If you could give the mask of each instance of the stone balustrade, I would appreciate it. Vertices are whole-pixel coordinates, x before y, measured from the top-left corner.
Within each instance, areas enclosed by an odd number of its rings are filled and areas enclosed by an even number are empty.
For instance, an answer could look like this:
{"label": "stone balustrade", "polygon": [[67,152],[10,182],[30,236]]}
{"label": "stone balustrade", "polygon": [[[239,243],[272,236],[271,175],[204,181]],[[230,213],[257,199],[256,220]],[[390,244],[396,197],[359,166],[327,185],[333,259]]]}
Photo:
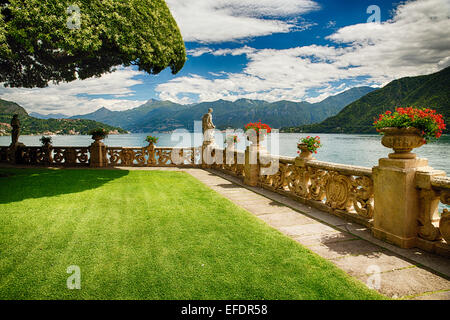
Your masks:
{"label": "stone balustrade", "polygon": [[[440,253],[445,253],[448,248],[447,244],[450,243],[450,212],[444,207],[450,205],[450,177],[446,177],[444,172],[435,170],[419,171],[416,176],[416,184],[419,191],[419,207],[420,209],[418,219],[418,246],[428,251]],[[440,204],[443,209],[440,213]]]}
{"label": "stone balustrade", "polygon": [[214,157],[214,161],[210,166],[210,168],[215,169],[239,178],[244,179],[245,174],[244,170],[245,164],[245,154],[243,151],[233,150],[219,149],[215,149],[212,153],[212,157]]}
{"label": "stone balustrade", "polygon": [[107,147],[107,166],[153,166],[157,167],[174,166],[195,166],[199,164],[200,158],[200,148],[179,148],[159,147],[149,146],[147,147],[137,147],[133,148],[127,147]]}
{"label": "stone balustrade", "polygon": [[450,178],[442,171],[434,170],[428,166],[426,159],[398,159],[384,158],[379,160],[379,165],[371,168],[339,164],[315,160],[310,155],[302,154],[296,158],[271,155],[258,147],[247,147],[246,152],[232,149],[221,149],[209,144],[201,147],[181,148],[157,147],[150,145],[146,147],[109,147],[97,140],[90,147],[55,147],[51,146],[33,147],[24,146],[14,151],[15,156],[11,159],[11,151],[6,147],[0,147],[0,161],[33,165],[111,167],[121,166],[142,167],[197,167],[217,170],[236,177],[246,184],[267,189],[287,196],[299,202],[362,225],[370,229],[375,237],[404,248],[417,247],[446,256],[450,256],[450,214],[445,208],[439,212],[439,207],[448,206],[450,201]]}
{"label": "stone balustrade", "polygon": [[8,160],[8,149],[10,148],[6,147],[0,147],[0,162],[7,162]]}
{"label": "stone balustrade", "polygon": [[[60,146],[56,147],[50,146],[45,147],[43,146],[22,147],[18,150],[19,157],[14,159],[17,164],[32,165],[57,166],[65,166],[69,167],[78,166],[110,167],[119,166],[154,166],[158,167],[169,166],[194,166],[199,165],[201,158],[201,148],[181,148],[159,147],[109,147],[100,145],[98,146],[93,144],[89,147],[68,147]],[[0,147],[0,162],[12,162],[8,155],[8,147]],[[102,155],[100,162],[93,165],[91,161],[93,153],[96,151]]]}
{"label": "stone balustrade", "polygon": [[279,157],[274,162],[273,158],[270,163],[263,166],[267,168],[278,160],[278,171],[274,174],[261,175],[259,178],[260,185],[265,188],[284,194],[303,203],[319,209],[348,219],[370,227],[374,209],[372,172],[370,168],[338,164],[320,161],[297,158]]}
{"label": "stone balustrade", "polygon": [[[89,166],[89,147],[51,147],[23,147],[19,149],[19,156],[15,159],[17,164],[31,165],[62,166]],[[1,151],[2,156],[0,158],[2,162],[8,162],[9,160],[8,152],[3,150],[3,147]]]}

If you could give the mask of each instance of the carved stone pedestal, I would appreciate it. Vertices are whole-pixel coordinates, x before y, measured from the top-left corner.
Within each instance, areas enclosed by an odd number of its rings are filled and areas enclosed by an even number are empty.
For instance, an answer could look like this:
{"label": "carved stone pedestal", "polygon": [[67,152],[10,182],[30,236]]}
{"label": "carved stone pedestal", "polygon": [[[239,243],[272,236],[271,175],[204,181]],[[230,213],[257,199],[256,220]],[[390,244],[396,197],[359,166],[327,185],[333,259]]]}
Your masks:
{"label": "carved stone pedestal", "polygon": [[244,183],[250,186],[257,186],[259,181],[260,171],[260,166],[258,156],[259,150],[259,146],[255,145],[251,145],[246,148],[245,155],[244,178]]}
{"label": "carved stone pedestal", "polygon": [[95,140],[90,146],[90,166],[93,167],[106,167],[107,165],[106,147],[102,141],[100,140]]}
{"label": "carved stone pedestal", "polygon": [[379,239],[392,243],[403,248],[415,247],[418,233],[418,221],[420,213],[419,192],[416,186],[415,176],[417,171],[429,169],[427,159],[393,159],[383,158],[379,160],[379,165],[373,168],[374,190],[374,198],[375,204],[373,226],[372,231],[374,236]]}
{"label": "carved stone pedestal", "polygon": [[201,163],[201,167],[205,169],[211,167],[215,160],[215,154],[214,149],[215,151],[216,146],[213,141],[204,141],[201,148],[202,152]]}
{"label": "carved stone pedestal", "polygon": [[22,159],[22,154],[21,149],[25,147],[26,146],[22,143],[18,142],[14,144],[11,144],[8,149],[7,154],[8,162],[12,164],[20,164],[23,162]]}

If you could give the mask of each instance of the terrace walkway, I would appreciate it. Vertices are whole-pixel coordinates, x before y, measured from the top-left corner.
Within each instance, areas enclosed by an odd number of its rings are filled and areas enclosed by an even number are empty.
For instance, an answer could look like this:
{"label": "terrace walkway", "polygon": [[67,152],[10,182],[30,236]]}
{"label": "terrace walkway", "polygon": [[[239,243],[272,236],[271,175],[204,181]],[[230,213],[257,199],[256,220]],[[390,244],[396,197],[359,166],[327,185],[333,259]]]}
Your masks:
{"label": "terrace walkway", "polygon": [[[369,277],[374,280],[374,273],[379,271],[379,292],[393,298],[412,299],[429,299],[450,300],[450,259],[442,257],[416,249],[402,249],[379,240],[375,239],[367,228],[346,221],[340,218],[307,206],[276,193],[260,188],[245,187],[240,180],[222,173],[197,169],[182,169],[214,190],[238,205],[244,208],[276,229],[307,247],[320,256],[330,261],[350,275],[366,283]],[[369,280],[373,285],[375,282]]]}

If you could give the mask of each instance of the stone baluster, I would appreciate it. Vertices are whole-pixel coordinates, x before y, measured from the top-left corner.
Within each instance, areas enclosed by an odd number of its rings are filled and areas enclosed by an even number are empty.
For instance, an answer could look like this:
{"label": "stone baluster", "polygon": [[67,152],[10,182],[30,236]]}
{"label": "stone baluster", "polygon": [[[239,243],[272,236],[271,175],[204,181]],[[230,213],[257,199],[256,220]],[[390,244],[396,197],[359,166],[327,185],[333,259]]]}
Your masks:
{"label": "stone baluster", "polygon": [[442,239],[437,224],[439,221],[439,214],[438,210],[440,197],[440,192],[433,189],[431,182],[432,178],[438,176],[445,176],[445,172],[436,170],[429,171],[418,171],[416,175],[416,185],[420,190],[419,194],[420,198],[419,216],[418,221],[419,225],[418,234],[420,238],[432,241]]}

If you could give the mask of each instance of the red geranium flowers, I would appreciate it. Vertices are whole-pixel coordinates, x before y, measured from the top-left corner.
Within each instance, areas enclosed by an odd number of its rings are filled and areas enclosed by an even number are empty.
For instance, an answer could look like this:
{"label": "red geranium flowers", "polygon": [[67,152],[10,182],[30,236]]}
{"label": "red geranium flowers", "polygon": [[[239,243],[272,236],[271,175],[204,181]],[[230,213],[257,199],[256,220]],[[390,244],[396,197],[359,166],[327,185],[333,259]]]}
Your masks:
{"label": "red geranium flowers", "polygon": [[414,127],[420,130],[423,138],[427,142],[434,139],[438,139],[446,128],[442,114],[437,114],[435,110],[427,108],[416,108],[410,107],[404,108],[400,107],[396,108],[395,112],[387,111],[383,114],[380,114],[378,118],[374,120],[374,125],[378,132],[382,128],[390,127],[403,128]]}
{"label": "red geranium flowers", "polygon": [[249,123],[244,127],[244,131],[253,130],[255,131],[258,136],[261,133],[269,133],[271,132],[271,128],[270,126],[266,124],[261,122],[261,120],[257,121],[259,122]]}

